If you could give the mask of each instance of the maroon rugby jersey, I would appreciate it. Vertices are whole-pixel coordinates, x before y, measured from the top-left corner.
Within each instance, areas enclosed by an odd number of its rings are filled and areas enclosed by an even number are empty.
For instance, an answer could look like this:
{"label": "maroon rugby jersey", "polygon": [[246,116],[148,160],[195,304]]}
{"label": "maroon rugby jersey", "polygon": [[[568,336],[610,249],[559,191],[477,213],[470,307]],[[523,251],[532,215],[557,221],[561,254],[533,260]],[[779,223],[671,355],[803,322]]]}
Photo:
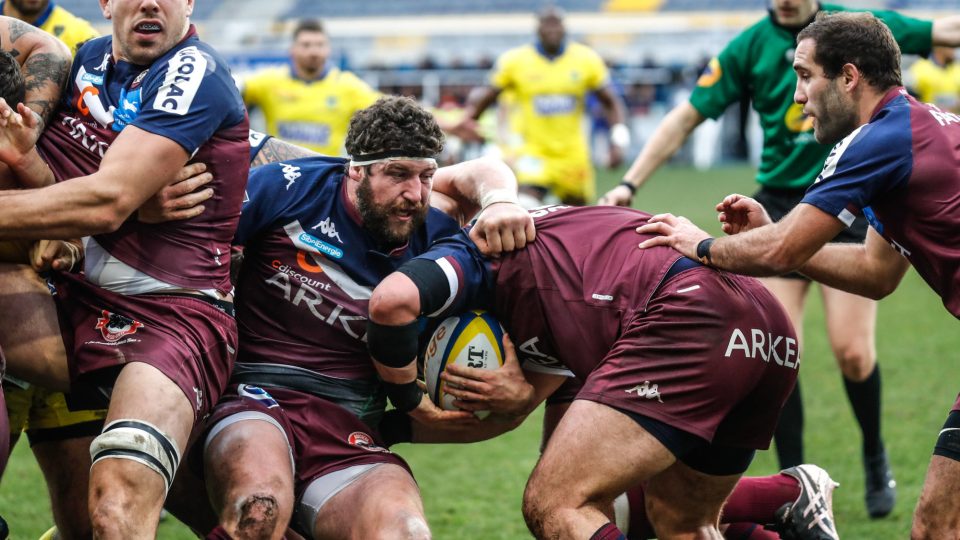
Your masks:
{"label": "maroon rugby jersey", "polygon": [[[524,369],[576,376],[583,380],[605,359],[627,326],[646,310],[673,265],[683,256],[667,246],[640,250],[637,245],[645,238],[634,231],[649,219],[649,214],[627,208],[554,206],[532,211],[537,229],[537,239],[525,248],[506,255],[492,263],[483,258],[465,231],[434,245],[429,252],[416,258],[435,261],[447,276],[449,298],[446,308],[430,317],[440,318],[474,308],[490,308],[511,333]],[[756,279],[714,270],[709,279],[724,282],[724,289],[739,296],[730,305],[751,305],[756,307],[744,320],[744,327],[714,337],[721,356],[744,355],[754,358],[759,341],[753,339],[753,331],[774,327],[786,320],[781,308]],[[796,339],[786,333],[764,338],[763,353],[780,365],[796,370],[797,354]],[[711,338],[704,328],[683,335],[693,344]],[[770,344],[775,342],[776,356],[771,355]],[[664,348],[686,346],[679,341]],[[717,306],[722,313],[726,306]]]}
{"label": "maroon rugby jersey", "polygon": [[117,231],[93,237],[115,258],[154,278],[184,288],[230,291],[229,276],[230,245],[237,223],[249,166],[248,124],[244,106],[223,58],[198,38],[192,25],[185,39],[149,66],[139,66],[112,58],[112,37],[108,36],[88,41],[77,53],[60,110],[38,142],[38,149],[59,181],[96,173],[105,152],[127,124],[178,142],[191,156],[191,161],[204,163],[215,178],[206,186],[215,190],[212,198],[204,203],[206,212],[195,218],[152,225],[140,223],[133,214]]}

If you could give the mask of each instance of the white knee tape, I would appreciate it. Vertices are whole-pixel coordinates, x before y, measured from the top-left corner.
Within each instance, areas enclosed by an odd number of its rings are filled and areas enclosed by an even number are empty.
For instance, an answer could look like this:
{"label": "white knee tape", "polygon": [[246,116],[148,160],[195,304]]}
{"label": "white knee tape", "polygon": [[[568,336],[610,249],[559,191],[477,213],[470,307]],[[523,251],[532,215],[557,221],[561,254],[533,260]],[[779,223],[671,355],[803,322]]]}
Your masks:
{"label": "white knee tape", "polygon": [[108,424],[100,435],[92,441],[90,448],[91,459],[93,464],[102,459],[112,458],[127,459],[139,462],[157,472],[164,480],[168,491],[180,462],[180,454],[175,442],[167,435],[150,423],[133,419],[120,419]]}

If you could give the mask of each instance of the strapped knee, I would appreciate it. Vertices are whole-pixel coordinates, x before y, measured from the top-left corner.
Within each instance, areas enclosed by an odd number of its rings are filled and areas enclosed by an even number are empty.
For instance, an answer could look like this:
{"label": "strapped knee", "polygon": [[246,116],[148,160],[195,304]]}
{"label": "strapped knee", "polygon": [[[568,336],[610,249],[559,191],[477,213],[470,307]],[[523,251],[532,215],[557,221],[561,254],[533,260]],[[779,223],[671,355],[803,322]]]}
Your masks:
{"label": "strapped knee", "polygon": [[90,448],[92,463],[108,458],[128,459],[139,462],[160,474],[168,491],[175,475],[180,461],[180,454],[174,440],[150,423],[133,419],[120,419],[108,424],[100,435],[92,441]]}
{"label": "strapped knee", "polygon": [[960,411],[952,411],[945,422],[937,440],[933,454],[948,458],[956,461],[960,461]]}

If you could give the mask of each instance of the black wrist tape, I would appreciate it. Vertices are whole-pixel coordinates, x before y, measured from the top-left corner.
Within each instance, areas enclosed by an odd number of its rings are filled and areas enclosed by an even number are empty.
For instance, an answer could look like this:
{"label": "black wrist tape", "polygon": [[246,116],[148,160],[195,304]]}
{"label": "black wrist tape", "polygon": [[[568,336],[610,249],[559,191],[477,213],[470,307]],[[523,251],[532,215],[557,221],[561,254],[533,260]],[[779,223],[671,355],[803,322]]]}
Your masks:
{"label": "black wrist tape", "polygon": [[424,395],[417,384],[415,380],[408,383],[395,384],[386,382],[382,382],[385,388],[388,396],[395,409],[404,414],[416,408],[420,403]]}

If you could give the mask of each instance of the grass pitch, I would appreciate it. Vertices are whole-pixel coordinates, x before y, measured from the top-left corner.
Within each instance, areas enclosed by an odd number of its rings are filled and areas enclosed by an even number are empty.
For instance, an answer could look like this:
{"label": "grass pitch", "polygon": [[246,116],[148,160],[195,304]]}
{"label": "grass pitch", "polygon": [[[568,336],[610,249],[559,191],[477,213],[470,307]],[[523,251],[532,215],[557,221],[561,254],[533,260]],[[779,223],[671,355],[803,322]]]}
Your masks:
{"label": "grass pitch", "polygon": [[[863,504],[863,476],[860,458],[860,435],[842,387],[841,377],[826,341],[821,304],[816,289],[809,299],[804,335],[806,339],[800,373],[806,411],[806,459],[825,467],[842,486],[835,493],[834,503],[838,527],[844,539],[907,538],[912,514],[937,433],[960,388],[960,374],[955,369],[960,341],[956,320],[945,311],[938,298],[911,269],[896,293],[879,304],[877,348],[883,379],[884,403],[883,431],[900,493],[894,514],[883,520],[869,520]],[[518,508],[524,484],[539,455],[540,410],[515,431],[491,441],[470,445],[399,445],[393,448],[410,462],[420,484],[435,538],[492,539],[517,539],[529,537]],[[635,206],[654,213],[668,211],[686,216],[716,234],[720,232],[712,206],[729,192],[753,193],[752,168],[729,165],[702,172],[680,167],[666,168],[635,196]],[[37,539],[52,523],[43,481],[24,441],[17,448],[0,487],[0,513],[9,521],[13,539]],[[763,475],[778,471],[773,452],[760,452],[748,474]],[[171,519],[161,525],[159,538],[194,538],[187,529]],[[599,172],[600,194],[619,180],[622,171]]]}

